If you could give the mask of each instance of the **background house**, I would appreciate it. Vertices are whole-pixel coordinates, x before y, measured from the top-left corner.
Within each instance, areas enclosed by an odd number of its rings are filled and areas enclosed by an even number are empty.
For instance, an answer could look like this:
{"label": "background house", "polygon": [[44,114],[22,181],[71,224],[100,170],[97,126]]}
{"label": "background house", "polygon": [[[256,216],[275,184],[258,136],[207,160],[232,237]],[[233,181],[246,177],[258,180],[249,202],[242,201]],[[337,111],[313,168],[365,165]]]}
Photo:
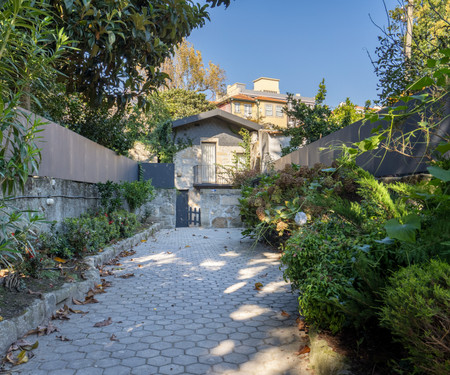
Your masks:
{"label": "background house", "polygon": [[[279,83],[279,79],[263,77],[261,77],[253,81],[254,85],[253,90],[247,89],[245,84],[241,83],[236,83],[227,86],[227,91],[225,95],[217,99],[216,103],[219,108],[240,117],[253,120],[261,124],[283,128],[287,128],[290,124],[290,120],[282,110],[287,104],[287,94],[280,94]],[[300,94],[296,94],[296,98],[311,106],[314,106],[314,98],[300,96]]]}
{"label": "background house", "polygon": [[238,144],[243,141],[238,132],[242,129],[247,129],[251,135],[251,158],[253,166],[259,163],[260,158],[259,133],[263,126],[218,109],[206,112],[174,121],[172,127],[175,137],[191,140],[191,146],[177,152],[174,159],[175,169],[175,185],[178,190],[177,195],[177,226],[187,226],[191,221],[188,217],[188,213],[194,209],[201,209],[201,225],[207,227],[211,226],[221,227],[241,226],[237,201],[239,194],[238,190],[232,189],[230,176],[230,172],[244,155],[244,148]]}

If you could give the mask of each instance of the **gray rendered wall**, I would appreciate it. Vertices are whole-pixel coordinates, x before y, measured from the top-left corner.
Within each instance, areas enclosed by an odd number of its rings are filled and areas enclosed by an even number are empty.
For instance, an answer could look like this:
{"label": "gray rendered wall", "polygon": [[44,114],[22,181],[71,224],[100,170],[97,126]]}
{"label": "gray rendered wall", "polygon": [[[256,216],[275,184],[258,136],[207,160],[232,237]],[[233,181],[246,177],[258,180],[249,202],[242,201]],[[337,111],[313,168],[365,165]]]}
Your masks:
{"label": "gray rendered wall", "polygon": [[[340,154],[340,150],[326,150],[320,151],[320,148],[326,148],[343,144],[349,145],[369,137],[372,135],[371,131],[378,126],[387,127],[386,121],[378,121],[374,123],[367,122],[365,123],[361,120],[289,154],[283,157],[275,162],[275,169],[280,170],[292,163],[310,167],[319,162],[329,166]],[[408,157],[395,152],[387,152],[383,149],[376,150],[372,152],[367,152],[356,159],[357,164],[366,170],[378,177],[385,176],[400,176],[413,174],[427,172],[426,159],[423,159],[426,149],[426,143],[424,137],[420,137],[414,146],[414,152],[415,158]],[[429,144],[434,145],[438,144],[441,140],[440,135],[448,136],[450,133],[450,118],[446,118],[441,124],[439,131],[439,136],[432,136]],[[416,128],[418,123],[422,119],[417,115],[408,118],[401,126],[402,130],[406,132]],[[447,101],[443,102],[443,106],[437,109],[443,113],[443,119],[450,114],[450,104],[447,97]]]}
{"label": "gray rendered wall", "polygon": [[[39,168],[38,176],[43,176],[90,183],[105,182],[109,180],[116,182],[123,181],[134,181],[138,179],[138,163],[128,158],[118,155],[114,152],[70,130],[48,120],[41,118],[46,124],[42,126],[43,131],[38,135],[42,138],[37,141],[37,145],[41,150],[42,159]],[[33,118],[35,114],[22,110]],[[22,122],[26,123],[25,119],[22,118]]]}
{"label": "gray rendered wall", "polygon": [[[201,138],[218,138],[220,146],[237,146],[242,140],[241,136],[238,135],[239,127],[228,123],[220,119],[214,118],[211,118],[197,122],[199,125],[193,124],[173,129],[177,137],[184,138],[189,138],[192,142],[193,145],[201,145]],[[234,133],[231,129],[235,129]]]}
{"label": "gray rendered wall", "polygon": [[170,189],[175,187],[174,176],[174,171],[175,171],[173,163],[141,163],[140,168],[142,169],[143,175],[144,180],[152,179],[152,185],[156,188],[161,188]]}

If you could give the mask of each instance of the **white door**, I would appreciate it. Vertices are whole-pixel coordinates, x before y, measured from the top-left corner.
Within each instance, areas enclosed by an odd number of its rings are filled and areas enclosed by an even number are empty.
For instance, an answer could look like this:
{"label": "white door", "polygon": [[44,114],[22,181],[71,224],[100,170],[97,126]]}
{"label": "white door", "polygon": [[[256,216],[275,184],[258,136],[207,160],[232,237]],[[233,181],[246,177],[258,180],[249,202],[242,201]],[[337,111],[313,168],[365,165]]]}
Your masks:
{"label": "white door", "polygon": [[215,178],[216,172],[215,174],[216,154],[216,143],[212,142],[202,142],[202,167],[201,165],[202,173],[202,183],[215,183]]}

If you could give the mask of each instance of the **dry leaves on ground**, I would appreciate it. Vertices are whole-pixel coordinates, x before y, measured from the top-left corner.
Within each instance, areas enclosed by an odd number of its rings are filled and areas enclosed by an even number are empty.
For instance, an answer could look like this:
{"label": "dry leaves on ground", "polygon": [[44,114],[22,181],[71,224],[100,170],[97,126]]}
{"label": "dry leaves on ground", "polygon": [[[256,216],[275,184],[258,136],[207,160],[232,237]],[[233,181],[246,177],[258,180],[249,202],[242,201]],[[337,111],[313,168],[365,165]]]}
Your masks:
{"label": "dry leaves on ground", "polygon": [[72,302],[76,305],[84,305],[92,303],[98,303],[98,299],[97,301],[93,296],[86,296],[84,301],[80,301],[74,298],[72,298]]}
{"label": "dry leaves on ground", "polygon": [[106,320],[99,322],[95,323],[94,326],[95,327],[102,327],[110,325],[112,322],[111,316],[110,318],[109,316]]}
{"label": "dry leaves on ground", "polygon": [[110,341],[119,341],[113,333],[110,338]]}
{"label": "dry leaves on ground", "polygon": [[310,353],[310,351],[311,351],[309,346],[307,345],[302,346],[304,345],[300,346],[299,351],[294,353],[294,354],[299,355]]}
{"label": "dry leaves on ground", "polygon": [[255,290],[260,291],[263,286],[263,284],[259,282],[257,282],[256,284],[255,282],[254,289]]}
{"label": "dry leaves on ground", "polygon": [[281,315],[284,317],[290,317],[290,314],[283,310],[282,309]]}
{"label": "dry leaves on ground", "polygon": [[304,320],[302,320],[299,316],[296,320],[297,326],[300,331],[304,331],[306,332],[308,331],[307,326]]}
{"label": "dry leaves on ground", "polygon": [[61,335],[62,336],[57,336],[55,337],[61,341],[72,341],[66,337]]}
{"label": "dry leaves on ground", "polygon": [[135,273],[128,273],[126,274],[125,274],[118,276],[117,277],[125,279],[136,276],[133,274]]}
{"label": "dry leaves on ground", "polygon": [[55,326],[50,322],[49,322],[47,326],[38,326],[38,327],[27,332],[23,337],[26,337],[31,335],[36,334],[39,336],[46,335],[48,335],[54,332],[58,332],[59,330],[59,328]]}

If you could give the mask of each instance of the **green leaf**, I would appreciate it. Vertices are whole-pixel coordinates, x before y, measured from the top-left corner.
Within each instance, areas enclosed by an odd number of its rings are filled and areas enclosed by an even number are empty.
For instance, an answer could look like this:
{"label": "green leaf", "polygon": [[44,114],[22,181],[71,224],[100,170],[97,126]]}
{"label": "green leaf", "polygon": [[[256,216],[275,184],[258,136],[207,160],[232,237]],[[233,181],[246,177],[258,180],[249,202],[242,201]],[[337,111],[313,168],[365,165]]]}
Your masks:
{"label": "green leaf", "polygon": [[428,66],[426,67],[432,68],[436,66],[437,61],[434,59],[427,59],[426,65]]}
{"label": "green leaf", "polygon": [[387,221],[384,227],[389,237],[403,241],[413,243],[416,241],[416,230],[419,230],[421,227],[421,223],[420,218],[416,215],[411,214],[407,216],[400,219],[395,218]]}
{"label": "green leaf", "polygon": [[431,175],[432,175],[438,179],[445,182],[449,182],[450,180],[450,170],[445,170],[439,167],[435,166],[432,166],[427,168]]}
{"label": "green leaf", "polygon": [[448,143],[443,143],[439,144],[436,148],[436,152],[437,150],[442,155],[449,151],[450,151],[450,142],[446,142]]}
{"label": "green leaf", "polygon": [[426,76],[424,77],[423,77],[407,88],[407,90],[412,91],[417,91],[421,90],[426,87],[429,86],[433,85],[434,83],[433,79],[427,76]]}

